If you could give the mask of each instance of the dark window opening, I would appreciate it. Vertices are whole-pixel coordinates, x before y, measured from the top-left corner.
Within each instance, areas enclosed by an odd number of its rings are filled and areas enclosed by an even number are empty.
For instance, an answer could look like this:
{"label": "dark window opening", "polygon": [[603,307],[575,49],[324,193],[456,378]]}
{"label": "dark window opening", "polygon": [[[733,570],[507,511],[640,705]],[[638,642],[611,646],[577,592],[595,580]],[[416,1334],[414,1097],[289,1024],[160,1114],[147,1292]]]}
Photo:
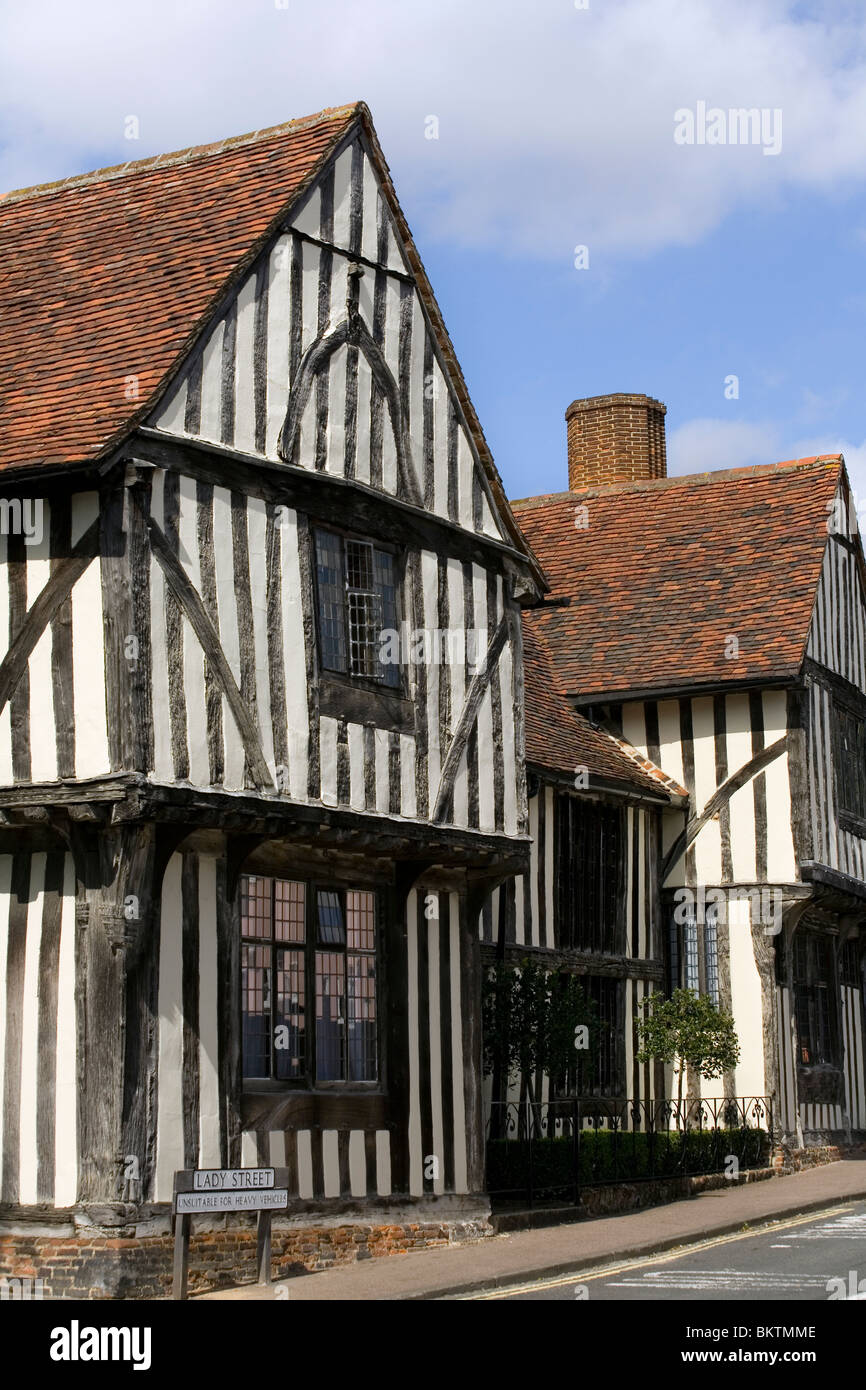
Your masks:
{"label": "dark window opening", "polygon": [[[315,529],[316,573],[320,659],[324,670],[378,683],[391,688],[399,688],[402,680],[399,659],[397,585],[395,557],[390,551],[377,548],[369,541],[349,538],[331,531]],[[385,634],[394,634],[390,641]]]}
{"label": "dark window opening", "polygon": [[794,987],[798,1042],[798,1061],[804,1066],[830,1065],[837,1066],[839,1062],[836,1038],[836,991],[832,939],[818,932],[801,930],[794,937]]}
{"label": "dark window opening", "polygon": [[612,977],[580,976],[580,982],[588,998],[592,1001],[598,1025],[596,1045],[593,1057],[582,1059],[576,1051],[574,1064],[565,1078],[566,1095],[611,1097],[623,1094],[622,1078],[623,1074],[622,1053],[624,1042],[622,1011],[622,981]]}
{"label": "dark window opening", "polygon": [[556,877],[558,894],[556,927],[559,947],[619,955],[625,948],[624,894],[622,889],[624,844],[623,813],[617,809],[586,802],[572,796],[559,796],[557,803],[557,832]]}
{"label": "dark window opening", "polygon": [[866,720],[847,706],[836,702],[834,706],[836,719],[836,756],[837,790],[839,809],[866,821]]}
{"label": "dark window opening", "polygon": [[[315,1084],[323,1082],[373,1082],[377,1081],[376,898],[370,890],[317,888],[302,882],[243,875],[240,886],[242,1034],[243,1072],[244,1079]],[[313,1017],[312,1035],[307,1023]]]}

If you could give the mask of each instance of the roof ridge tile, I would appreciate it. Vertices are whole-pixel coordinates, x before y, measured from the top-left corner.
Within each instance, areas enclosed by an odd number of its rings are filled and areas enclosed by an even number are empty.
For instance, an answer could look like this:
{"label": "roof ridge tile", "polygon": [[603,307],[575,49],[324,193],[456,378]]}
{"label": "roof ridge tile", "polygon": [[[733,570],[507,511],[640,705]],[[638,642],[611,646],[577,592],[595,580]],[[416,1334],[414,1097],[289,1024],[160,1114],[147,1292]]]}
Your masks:
{"label": "roof ridge tile", "polygon": [[217,141],[186,147],[179,150],[147,156],[140,159],[68,176],[62,179],[16,189],[0,194],[0,206],[36,198],[66,189],[98,184],[135,175],[152,169],[183,165],[197,159],[209,158],[239,147],[276,139],[281,135],[295,135],[304,129],[363,112],[365,103],[355,102],[339,107],[326,108],[316,113],[236,136],[229,136]]}
{"label": "roof ridge tile", "polygon": [[511,506],[517,510],[527,510],[588,497],[621,495],[631,492],[661,491],[680,486],[704,486],[726,481],[747,482],[761,480],[772,475],[797,472],[829,465],[840,467],[845,457],[838,453],[809,456],[799,459],[762,464],[749,465],[728,469],[707,470],[699,473],[675,475],[662,478],[600,484],[590,487],[511,500]]}

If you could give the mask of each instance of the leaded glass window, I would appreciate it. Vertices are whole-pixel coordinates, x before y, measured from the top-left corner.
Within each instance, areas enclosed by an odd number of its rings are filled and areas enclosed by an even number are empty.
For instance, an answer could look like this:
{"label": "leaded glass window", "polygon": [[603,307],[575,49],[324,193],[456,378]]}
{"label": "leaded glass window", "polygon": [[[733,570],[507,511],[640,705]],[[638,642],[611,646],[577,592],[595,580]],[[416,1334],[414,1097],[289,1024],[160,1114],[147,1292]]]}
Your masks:
{"label": "leaded glass window", "polygon": [[[240,884],[243,1076],[248,1080],[299,1082],[313,1085],[324,1082],[375,1082],[378,1077],[376,934],[376,897],[371,890],[314,887],[303,882],[245,875]],[[312,1037],[305,1021],[314,1018]]]}
{"label": "leaded glass window", "polygon": [[383,633],[398,633],[397,583],[393,555],[365,540],[346,537],[318,528],[315,533],[320,655],[324,670],[373,681],[393,688],[400,687],[400,664],[391,658],[399,644],[383,639]]}

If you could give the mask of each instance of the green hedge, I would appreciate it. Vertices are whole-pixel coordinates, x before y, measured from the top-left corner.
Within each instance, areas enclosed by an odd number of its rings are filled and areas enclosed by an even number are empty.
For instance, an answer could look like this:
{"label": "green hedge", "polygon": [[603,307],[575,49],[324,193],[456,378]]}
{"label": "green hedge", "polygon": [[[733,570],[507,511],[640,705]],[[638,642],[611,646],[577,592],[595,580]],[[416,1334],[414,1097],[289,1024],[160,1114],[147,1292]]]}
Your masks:
{"label": "green hedge", "polygon": [[[769,1160],[770,1144],[767,1131],[749,1127],[740,1129],[692,1130],[685,1133],[662,1131],[654,1133],[603,1130],[582,1130],[579,1139],[578,1179],[580,1185],[708,1173],[724,1170],[727,1155],[736,1155],[742,1168],[763,1166]],[[487,1142],[487,1189],[490,1193],[528,1190],[530,1169],[528,1141],[516,1139]],[[569,1188],[573,1185],[574,1141],[569,1137],[534,1139],[532,1146],[532,1186],[534,1190]]]}

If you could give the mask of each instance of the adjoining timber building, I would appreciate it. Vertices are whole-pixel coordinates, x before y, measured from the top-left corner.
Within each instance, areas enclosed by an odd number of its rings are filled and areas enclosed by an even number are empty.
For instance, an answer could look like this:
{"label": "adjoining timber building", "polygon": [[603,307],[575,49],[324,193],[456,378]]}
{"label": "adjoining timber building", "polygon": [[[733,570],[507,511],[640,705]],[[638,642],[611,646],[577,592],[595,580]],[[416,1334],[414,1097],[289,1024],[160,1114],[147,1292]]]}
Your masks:
{"label": "adjoining timber building", "polygon": [[[167,1287],[172,1176],[180,1168],[275,1164],[290,1169],[292,1197],[273,1244],[285,1267],[457,1238],[486,1228],[484,1132],[491,1091],[481,1071],[480,977],[493,952],[564,962],[583,977],[608,1028],[592,1084],[601,1096],[662,1095],[670,1078],[636,1062],[634,1014],[647,993],[681,979],[730,1004],[749,1045],[724,1094],[772,1095],[794,1143],[865,1131],[861,925],[866,907],[866,697],[862,551],[841,459],[665,480],[663,409],[639,396],[576,404],[569,412],[570,493],[509,506],[368,116],[361,103],[253,135],[7,195],[0,202],[0,451],[2,527],[0,662],[0,1116],[0,1274],[36,1273],[54,1294],[135,1295]],[[697,885],[779,888],[785,901],[782,931],[773,937],[747,918],[672,926],[672,892]],[[192,1249],[198,1285],[252,1269],[249,1220],[222,1217]]]}

